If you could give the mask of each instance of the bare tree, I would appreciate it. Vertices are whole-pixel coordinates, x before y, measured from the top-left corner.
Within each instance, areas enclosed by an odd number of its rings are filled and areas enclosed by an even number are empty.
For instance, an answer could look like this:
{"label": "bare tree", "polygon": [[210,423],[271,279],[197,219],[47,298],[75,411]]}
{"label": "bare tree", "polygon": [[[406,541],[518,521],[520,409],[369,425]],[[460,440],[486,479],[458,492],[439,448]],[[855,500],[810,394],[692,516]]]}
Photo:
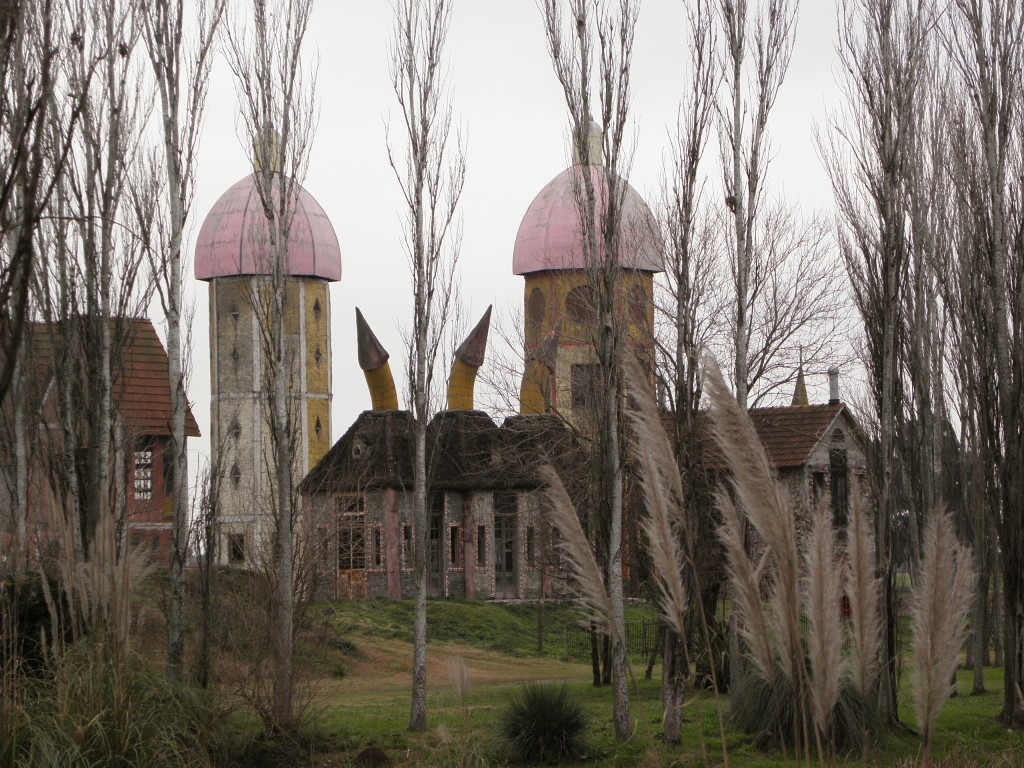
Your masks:
{"label": "bare tree", "polygon": [[[593,5],[585,0],[546,0],[541,6],[551,61],[565,97],[573,151],[584,169],[577,177],[574,190],[579,218],[579,242],[595,301],[593,340],[599,366],[597,430],[599,467],[607,493],[603,495],[602,524],[607,526],[607,582],[614,626],[611,635],[613,709],[616,737],[623,741],[633,734],[628,691],[628,662],[623,642],[625,625],[622,571],[623,467],[620,433],[622,380],[617,364],[624,338],[616,304],[620,271],[629,268],[628,253],[637,247],[623,212],[631,150],[625,141],[631,96],[630,73],[638,3],[628,0],[615,3],[598,2]],[[601,134],[601,146],[593,147],[593,108],[598,110],[597,128]]]}
{"label": "bare tree", "polygon": [[143,16],[143,32],[159,98],[164,162],[166,205],[160,206],[151,263],[166,320],[171,402],[171,428],[170,461],[173,468],[169,494],[173,502],[173,529],[170,555],[167,664],[173,673],[180,674],[184,658],[184,630],[185,566],[188,554],[188,475],[185,430],[187,363],[191,346],[188,336],[190,308],[182,297],[184,261],[182,252],[185,227],[194,194],[196,149],[201,128],[215,37],[227,0],[215,0],[212,5],[200,4],[196,9],[194,41],[186,38],[183,0],[155,0]]}
{"label": "bare tree", "polygon": [[989,427],[999,485],[1000,507],[997,520],[1003,565],[1004,696],[1002,717],[1009,725],[1024,726],[1024,503],[1024,480],[1019,469],[1024,458],[1024,439],[1016,426],[1020,415],[1021,372],[1024,368],[1024,335],[1021,330],[1024,295],[1021,258],[1023,243],[1024,204],[1019,191],[1024,169],[1021,148],[1024,137],[1021,115],[1024,68],[1024,13],[1018,4],[981,0],[958,0],[950,7],[944,32],[964,104],[962,138],[968,155],[974,159],[969,176],[961,174],[960,221],[967,233],[959,260],[976,259],[977,276],[970,302],[977,323],[969,326],[971,333],[986,332],[992,343],[978,359],[981,382],[979,416]]}
{"label": "bare tree", "polygon": [[413,527],[416,534],[414,557],[416,584],[413,637],[413,672],[409,730],[418,731],[426,729],[426,666],[427,526],[428,478],[426,434],[432,412],[431,399],[435,368],[443,334],[451,316],[455,268],[459,246],[458,205],[465,179],[465,152],[458,139],[452,135],[452,112],[443,56],[452,13],[449,0],[398,0],[395,6],[395,23],[392,37],[390,75],[401,114],[406,147],[399,153],[389,141],[387,157],[404,196],[404,243],[411,271],[414,304],[412,332],[408,340],[407,377],[414,427],[414,466]]}
{"label": "bare tree", "polygon": [[[726,207],[732,220],[731,265],[735,288],[734,345],[734,377],[737,400],[745,409],[750,388],[748,350],[750,323],[751,286],[759,284],[753,274],[756,232],[765,198],[765,177],[770,157],[767,132],[769,116],[787,72],[793,49],[798,3],[794,0],[769,0],[750,25],[747,0],[719,0],[719,15],[726,47],[722,57],[723,81],[728,101],[721,103],[719,128]],[[749,79],[744,70],[751,51],[754,55],[752,74]]]}
{"label": "bare tree", "polygon": [[[48,223],[39,233],[47,258],[37,282],[34,298],[45,327],[45,351],[53,361],[55,411],[60,434],[49,434],[48,454],[56,501],[74,522],[77,558],[86,558],[100,517],[113,514],[120,533],[125,511],[123,477],[114,467],[123,466],[123,452],[133,440],[115,417],[116,399],[115,383],[121,354],[132,333],[129,318],[139,316],[150,296],[137,235],[144,226],[137,218],[146,211],[127,205],[126,190],[138,169],[141,128],[148,102],[134,50],[140,32],[136,6],[131,2],[111,0],[93,5],[75,7],[67,23],[76,42],[62,62],[61,84],[81,96],[80,118],[64,172],[56,189]],[[48,126],[49,140],[58,145],[67,140],[66,124],[57,119]]]}
{"label": "bare tree", "polygon": [[703,185],[700,166],[712,125],[718,78],[714,56],[715,45],[713,9],[707,0],[702,0],[687,9],[689,61],[691,69],[672,140],[670,173],[664,180],[660,220],[665,244],[666,295],[664,305],[655,305],[668,333],[661,351],[664,389],[668,394],[674,419],[673,446],[680,479],[679,508],[685,510],[680,531],[686,566],[683,572],[689,600],[686,635],[667,630],[664,645],[663,680],[664,738],[667,743],[679,743],[686,683],[694,637],[699,631],[707,641],[707,597],[711,591],[712,613],[720,578],[715,576],[714,558],[705,550],[698,559],[697,549],[715,541],[710,499],[698,499],[702,461],[697,417],[703,390],[698,360],[714,329],[711,319],[716,313],[710,306],[718,301],[712,221],[701,213]]}
{"label": "bare tree", "polygon": [[[59,99],[56,92],[61,82],[62,59],[69,55],[66,47],[62,58],[60,42],[65,32],[66,6],[59,0],[46,0],[37,4],[7,2],[0,4],[0,169],[0,281],[0,403],[5,399],[18,359],[18,350],[29,313],[30,287],[38,267],[36,231],[66,164],[78,118],[94,69],[85,67],[70,99]],[[81,46],[81,36],[72,35],[72,46]],[[50,129],[57,124],[61,128],[55,135]]]}
{"label": "bare tree", "polygon": [[896,423],[904,411],[905,396],[899,365],[907,342],[903,308],[907,295],[911,209],[908,196],[911,158],[920,146],[917,137],[917,102],[923,95],[927,47],[926,33],[932,19],[927,4],[889,0],[875,0],[841,10],[839,52],[844,72],[843,86],[849,106],[843,120],[833,121],[833,140],[822,149],[835,193],[840,221],[840,243],[856,305],[864,323],[866,356],[874,409],[879,418],[879,439],[871,474],[876,505],[876,553],[879,576],[884,577],[886,629],[882,652],[880,707],[887,717],[896,719],[896,621],[891,538],[896,505]]}
{"label": "bare tree", "polygon": [[271,698],[265,725],[271,733],[294,728],[293,667],[296,527],[300,513],[293,476],[297,422],[292,395],[294,358],[286,339],[286,308],[290,275],[289,262],[290,231],[298,202],[301,180],[305,175],[315,120],[314,99],[315,82],[303,60],[302,46],[312,10],[312,0],[291,0],[283,4],[254,0],[251,24],[240,15],[233,17],[227,27],[229,63],[236,80],[241,106],[242,135],[251,142],[258,198],[266,224],[266,264],[259,266],[267,275],[251,298],[252,309],[256,312],[264,364],[265,418],[271,435],[266,457],[271,493],[259,501],[270,506],[273,522],[273,599],[272,622],[274,671]]}

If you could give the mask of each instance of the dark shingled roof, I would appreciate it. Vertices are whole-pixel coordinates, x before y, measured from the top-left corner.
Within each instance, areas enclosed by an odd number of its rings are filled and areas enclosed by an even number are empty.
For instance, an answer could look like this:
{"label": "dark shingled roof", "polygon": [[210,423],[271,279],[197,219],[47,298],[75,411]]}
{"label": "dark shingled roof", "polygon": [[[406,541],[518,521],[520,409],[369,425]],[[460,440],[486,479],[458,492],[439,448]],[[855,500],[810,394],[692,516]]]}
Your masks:
{"label": "dark shingled roof", "polygon": [[[543,484],[538,471],[543,464],[552,463],[560,472],[578,457],[571,432],[557,417],[542,415],[509,417],[500,429],[485,412],[477,411],[444,411],[436,415],[427,429],[427,452],[431,467],[431,487],[436,490],[533,489]],[[350,492],[371,489],[413,487],[412,459],[413,453],[412,417],[408,411],[364,411],[300,484],[301,493]]]}
{"label": "dark shingled roof", "polygon": [[410,411],[363,411],[352,425],[306,476],[298,488],[303,493],[330,492],[344,492],[368,488],[413,488],[413,420]]}
{"label": "dark shingled roof", "polygon": [[[749,409],[749,415],[761,442],[765,449],[771,466],[778,469],[799,467],[805,463],[813,450],[834,422],[845,410],[844,403],[762,408]],[[706,444],[705,465],[710,469],[724,469],[726,464],[714,440],[708,440]]]}

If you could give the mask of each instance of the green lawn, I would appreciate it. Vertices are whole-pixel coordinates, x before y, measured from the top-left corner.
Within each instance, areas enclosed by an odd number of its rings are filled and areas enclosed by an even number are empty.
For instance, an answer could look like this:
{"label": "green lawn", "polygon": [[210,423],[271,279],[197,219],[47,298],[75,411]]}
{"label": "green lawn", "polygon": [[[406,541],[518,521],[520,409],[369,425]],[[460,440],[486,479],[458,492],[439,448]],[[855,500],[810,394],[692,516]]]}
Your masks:
{"label": "green lawn", "polygon": [[[632,660],[636,680],[632,701],[637,734],[626,744],[615,744],[612,733],[610,688],[591,686],[589,660],[564,661],[564,628],[580,619],[572,606],[547,605],[543,616],[544,650],[538,653],[536,606],[434,601],[429,605],[430,667],[428,692],[429,732],[407,734],[411,603],[371,602],[317,605],[313,616],[327,642],[304,652],[306,668],[321,670],[316,705],[319,731],[330,737],[335,750],[314,760],[317,765],[345,765],[365,745],[384,747],[398,765],[479,766],[504,764],[503,755],[495,736],[497,717],[519,682],[532,679],[566,681],[591,715],[588,756],[581,766],[659,766],[724,765],[720,720],[727,717],[727,699],[700,693],[689,701],[682,747],[668,747],[660,741],[660,666],[655,668],[654,681],[643,680],[645,659]],[[970,696],[971,674],[964,670],[959,677],[960,696],[949,701],[940,717],[932,749],[935,762],[944,766],[1024,766],[1024,734],[1007,732],[995,719],[1001,705],[1002,669],[986,669],[987,695]],[[746,735],[725,727],[724,739],[730,767],[792,765],[780,754],[763,754]],[[920,740],[909,732],[888,735],[877,743],[867,761],[871,765],[915,765]],[[459,699],[447,668],[460,658],[469,670],[469,690],[464,700]],[[900,713],[903,722],[913,724],[909,666],[903,670]],[[631,620],[651,616],[647,607],[631,607]]]}

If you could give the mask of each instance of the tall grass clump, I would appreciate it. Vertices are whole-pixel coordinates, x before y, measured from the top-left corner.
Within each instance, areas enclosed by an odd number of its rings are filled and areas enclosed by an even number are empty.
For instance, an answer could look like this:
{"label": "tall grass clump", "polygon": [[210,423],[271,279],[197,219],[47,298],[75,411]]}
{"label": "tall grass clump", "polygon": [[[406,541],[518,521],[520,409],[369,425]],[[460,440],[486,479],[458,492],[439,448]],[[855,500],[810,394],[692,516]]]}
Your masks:
{"label": "tall grass clump", "polygon": [[581,756],[584,744],[583,740],[588,724],[585,709],[572,698],[566,685],[528,684],[511,697],[499,720],[499,735],[507,747],[511,760],[525,763],[556,762]]}
{"label": "tall grass clump", "polygon": [[950,515],[944,509],[932,515],[925,528],[919,577],[911,596],[911,615],[913,631],[914,706],[923,741],[922,764],[928,766],[934,724],[940,710],[950,694],[966,629],[966,619],[973,595],[975,576],[971,551],[957,540]]}
{"label": "tall grass clump", "polygon": [[209,749],[221,717],[211,695],[170,679],[146,666],[137,656],[117,660],[104,645],[91,639],[76,642],[58,657],[51,659],[46,675],[20,680],[22,717],[16,743],[9,745],[5,757],[10,765],[27,766],[144,766],[155,768],[209,765]]}

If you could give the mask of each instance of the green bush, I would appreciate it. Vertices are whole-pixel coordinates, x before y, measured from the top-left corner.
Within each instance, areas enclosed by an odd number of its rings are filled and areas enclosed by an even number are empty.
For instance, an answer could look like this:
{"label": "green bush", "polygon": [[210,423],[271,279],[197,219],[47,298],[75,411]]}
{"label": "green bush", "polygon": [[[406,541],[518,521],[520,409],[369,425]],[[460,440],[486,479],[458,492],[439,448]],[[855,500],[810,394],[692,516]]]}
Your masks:
{"label": "green bush", "polygon": [[584,733],[587,727],[587,716],[581,705],[572,699],[566,685],[552,685],[528,684],[512,696],[499,721],[499,734],[508,747],[511,758],[519,762],[547,762],[563,760],[577,756],[582,750]]}
{"label": "green bush", "polygon": [[698,627],[694,632],[694,684],[697,689],[712,690],[716,687],[720,693],[728,692],[730,671],[729,662],[729,631],[727,619],[715,616],[708,619],[707,642],[703,628]]}
{"label": "green bush", "polygon": [[[775,671],[776,684],[774,688],[753,669],[749,669],[738,683],[738,689],[732,699],[735,703],[730,713],[731,724],[748,734],[755,735],[759,747],[780,746],[780,736],[788,748],[795,744],[794,735],[798,726],[796,719],[799,703],[791,685],[779,669]],[[831,718],[831,739],[837,754],[844,755],[860,752],[865,739],[876,732],[877,722],[873,708],[866,704],[852,683],[844,679]],[[803,715],[813,747],[814,743],[814,729],[809,700],[803,702]]]}

